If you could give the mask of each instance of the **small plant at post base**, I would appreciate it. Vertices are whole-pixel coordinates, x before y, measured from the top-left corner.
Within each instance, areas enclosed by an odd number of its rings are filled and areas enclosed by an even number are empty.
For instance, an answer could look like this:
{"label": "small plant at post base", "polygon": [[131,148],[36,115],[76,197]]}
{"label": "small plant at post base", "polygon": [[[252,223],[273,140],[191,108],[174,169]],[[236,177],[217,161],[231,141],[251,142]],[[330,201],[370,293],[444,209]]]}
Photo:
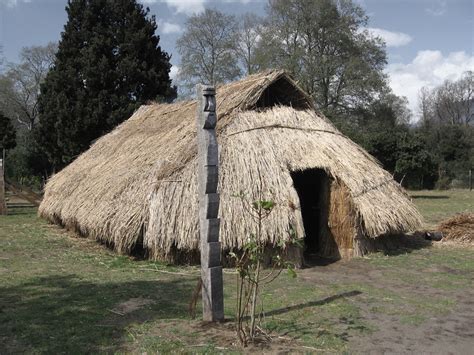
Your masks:
{"label": "small plant at post base", "polygon": [[[279,240],[277,244],[271,250],[271,255],[268,255],[269,249],[266,248],[266,244],[263,240],[262,231],[263,222],[271,213],[276,205],[274,201],[262,199],[262,194],[260,189],[259,199],[255,201],[249,201],[242,192],[235,196],[241,199],[244,209],[256,223],[256,232],[251,234],[242,249],[241,253],[230,252],[230,256],[234,259],[237,272],[237,293],[236,316],[236,326],[237,334],[241,343],[245,346],[254,341],[260,336],[268,340],[270,339],[261,326],[261,317],[263,313],[263,303],[262,303],[260,312],[257,312],[257,305],[262,288],[273,281],[280,275],[283,270],[287,270],[291,276],[296,277],[294,269],[294,264],[285,260],[283,253],[286,247],[290,245],[294,245],[299,243],[296,237],[296,233],[291,229],[288,241]],[[265,256],[271,256],[271,267],[267,269],[263,269]]]}

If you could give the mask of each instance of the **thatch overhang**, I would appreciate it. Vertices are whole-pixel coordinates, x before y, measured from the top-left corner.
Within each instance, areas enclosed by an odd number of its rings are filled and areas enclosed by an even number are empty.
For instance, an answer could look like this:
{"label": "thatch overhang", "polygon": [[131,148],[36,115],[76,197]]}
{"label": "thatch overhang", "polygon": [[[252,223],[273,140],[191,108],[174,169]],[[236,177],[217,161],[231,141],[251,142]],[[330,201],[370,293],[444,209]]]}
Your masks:
{"label": "thatch overhang", "polygon": [[[376,160],[342,134],[326,119],[315,112],[310,99],[284,71],[269,71],[217,88],[218,125],[217,129],[220,152],[221,238],[224,249],[240,248],[254,227],[242,208],[241,201],[231,196],[241,190],[255,197],[261,184],[265,194],[277,202],[277,207],[265,224],[265,237],[271,245],[277,238],[287,238],[290,227],[302,236],[304,231],[296,193],[289,172],[311,168],[324,169],[331,177],[341,182],[350,194],[356,220],[365,235],[373,238],[383,234],[399,233],[417,228],[421,222],[421,217],[400,186],[381,168]],[[138,243],[142,243],[152,257],[167,258],[172,252],[198,250],[198,237],[197,198],[195,173],[196,157],[195,101],[170,104],[154,104],[141,107],[132,117],[96,142],[67,167],[51,178],[45,189],[45,195],[39,210],[40,215],[67,228],[111,245],[119,252],[128,252]]]}

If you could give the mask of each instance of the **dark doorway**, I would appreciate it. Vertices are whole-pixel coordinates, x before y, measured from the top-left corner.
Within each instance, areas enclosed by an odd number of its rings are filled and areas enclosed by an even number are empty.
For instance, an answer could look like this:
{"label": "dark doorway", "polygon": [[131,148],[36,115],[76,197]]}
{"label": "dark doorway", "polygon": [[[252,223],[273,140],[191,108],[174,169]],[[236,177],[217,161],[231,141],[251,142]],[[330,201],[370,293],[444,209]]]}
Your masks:
{"label": "dark doorway", "polygon": [[323,169],[308,169],[301,171],[291,172],[291,176],[300,201],[301,212],[305,231],[304,244],[304,262],[306,266],[326,265],[335,261],[339,258],[338,248],[330,229],[328,225],[329,213],[330,189],[331,180]]}

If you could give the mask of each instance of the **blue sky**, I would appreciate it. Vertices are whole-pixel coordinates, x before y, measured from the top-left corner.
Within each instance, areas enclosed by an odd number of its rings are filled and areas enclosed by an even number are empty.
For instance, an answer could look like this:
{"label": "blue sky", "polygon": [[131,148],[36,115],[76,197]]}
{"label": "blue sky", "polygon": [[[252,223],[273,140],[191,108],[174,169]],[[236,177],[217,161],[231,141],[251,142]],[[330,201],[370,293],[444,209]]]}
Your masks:
{"label": "blue sky", "polygon": [[[375,35],[381,36],[387,41],[388,63],[386,70],[392,88],[396,94],[406,96],[410,102],[410,107],[416,115],[418,90],[423,86],[434,87],[447,79],[456,80],[465,70],[474,70],[474,1],[470,0],[357,0],[369,16],[369,30]],[[0,0],[0,41],[7,61],[13,62],[18,61],[18,53],[23,46],[43,45],[50,41],[58,41],[67,18],[65,12],[66,0]],[[172,55],[173,76],[179,68],[179,56],[173,45],[181,32],[187,17],[202,10],[206,7],[212,7],[224,12],[237,15],[248,12],[264,15],[267,0],[139,0],[150,8],[150,13],[155,15],[158,21],[162,47]]]}

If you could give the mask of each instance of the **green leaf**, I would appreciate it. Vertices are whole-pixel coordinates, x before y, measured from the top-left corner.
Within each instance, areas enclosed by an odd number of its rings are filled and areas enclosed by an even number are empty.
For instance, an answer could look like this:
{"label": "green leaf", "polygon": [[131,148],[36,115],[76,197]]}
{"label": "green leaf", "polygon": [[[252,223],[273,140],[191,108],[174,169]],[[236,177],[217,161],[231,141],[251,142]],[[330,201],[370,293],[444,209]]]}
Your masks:
{"label": "green leaf", "polygon": [[261,205],[263,209],[267,211],[271,211],[274,208],[275,204],[273,201],[261,201]]}
{"label": "green leaf", "polygon": [[288,268],[288,275],[293,278],[296,278],[297,276],[297,275],[294,269],[292,268]]}

